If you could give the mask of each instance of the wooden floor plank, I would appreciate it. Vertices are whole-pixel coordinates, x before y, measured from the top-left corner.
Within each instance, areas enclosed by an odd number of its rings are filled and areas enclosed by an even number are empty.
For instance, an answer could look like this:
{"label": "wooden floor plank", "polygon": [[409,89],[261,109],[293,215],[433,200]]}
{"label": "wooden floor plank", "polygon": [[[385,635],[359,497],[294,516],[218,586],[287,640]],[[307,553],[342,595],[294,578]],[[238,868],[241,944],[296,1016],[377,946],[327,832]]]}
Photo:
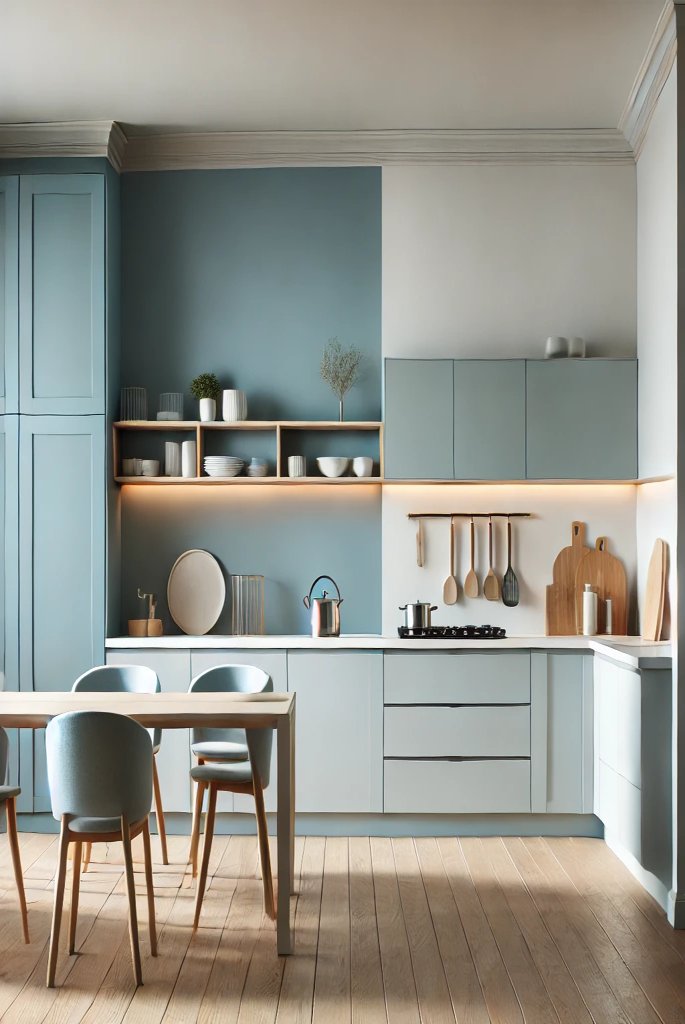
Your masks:
{"label": "wooden floor plank", "polygon": [[384,984],[387,1016],[389,1024],[416,1024],[420,1020],[417,996],[409,947],[401,904],[391,844],[391,840],[383,838],[371,838],[370,843],[371,847],[378,933]]}
{"label": "wooden floor plank", "polygon": [[524,1020],[520,1005],[493,935],[483,911],[466,864],[459,841],[454,838],[438,839],[438,844],[448,878],[480,981],[489,1014],[494,1024],[523,1024]]}
{"label": "wooden floor plank", "polygon": [[559,1018],[518,924],[506,900],[490,864],[485,848],[491,841],[475,838],[466,838],[459,841],[477,893],[522,1009],[526,1024],[558,1024]]}
{"label": "wooden floor plank", "polygon": [[313,1024],[349,1024],[351,1017],[350,938],[349,865],[349,847],[347,838],[329,836],[326,841],[318,950],[316,966],[312,1020]]}
{"label": "wooden floor plank", "polygon": [[296,840],[296,858],[302,849],[301,868],[295,916],[296,954],[286,958],[276,1017],[277,1024],[308,1024],[311,1020],[318,940],[325,848],[325,838],[312,836]]}
{"label": "wooden floor plank", "polygon": [[583,995],[584,1000],[597,1024],[626,1024],[629,1020],[579,932],[574,928],[553,888],[521,840],[514,838],[505,838],[504,843],[540,912],[551,935]]}
{"label": "wooden floor plank", "polygon": [[351,964],[351,995],[353,1024],[387,1024],[382,970],[376,913],[370,842],[368,837],[355,837],[349,839],[350,859],[349,869],[350,883]]}
{"label": "wooden floor plank", "polygon": [[412,838],[393,839],[393,850],[401,902],[411,957],[421,1020],[423,1024],[446,1024],[455,1020],[444,970],[439,952],[436,935],[420,873]]}

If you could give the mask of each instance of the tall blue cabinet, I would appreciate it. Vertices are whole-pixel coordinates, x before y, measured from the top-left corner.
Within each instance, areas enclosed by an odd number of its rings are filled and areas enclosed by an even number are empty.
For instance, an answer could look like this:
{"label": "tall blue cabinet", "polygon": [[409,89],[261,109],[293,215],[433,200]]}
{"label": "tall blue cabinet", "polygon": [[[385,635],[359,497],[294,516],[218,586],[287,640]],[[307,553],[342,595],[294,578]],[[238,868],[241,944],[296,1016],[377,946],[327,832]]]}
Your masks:
{"label": "tall blue cabinet", "polygon": [[[116,392],[108,376],[108,349],[116,347],[117,314],[109,306],[118,304],[118,183],[113,172],[37,173],[0,176],[0,382],[0,471],[4,485],[0,520],[2,559],[0,566],[0,665],[6,690],[67,690],[81,672],[104,661],[107,589],[107,446],[108,396]],[[19,808],[23,812],[50,811],[45,768],[44,732],[26,731],[13,746],[13,774],[17,772],[22,789]]]}

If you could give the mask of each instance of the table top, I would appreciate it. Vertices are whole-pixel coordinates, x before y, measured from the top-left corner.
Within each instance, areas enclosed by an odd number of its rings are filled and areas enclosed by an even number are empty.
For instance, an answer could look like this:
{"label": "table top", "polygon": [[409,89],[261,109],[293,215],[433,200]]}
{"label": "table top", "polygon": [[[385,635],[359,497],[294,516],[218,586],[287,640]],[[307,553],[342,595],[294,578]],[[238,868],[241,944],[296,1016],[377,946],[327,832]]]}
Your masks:
{"label": "table top", "polygon": [[203,728],[276,728],[279,722],[288,719],[292,714],[295,702],[295,694],[272,693],[258,694],[226,693],[174,693],[164,692],[155,694],[66,692],[6,692],[0,692],[0,726],[7,728],[43,728],[52,718],[70,711],[83,710],[111,712],[128,716],[147,728],[155,727],[164,729],[198,727]]}

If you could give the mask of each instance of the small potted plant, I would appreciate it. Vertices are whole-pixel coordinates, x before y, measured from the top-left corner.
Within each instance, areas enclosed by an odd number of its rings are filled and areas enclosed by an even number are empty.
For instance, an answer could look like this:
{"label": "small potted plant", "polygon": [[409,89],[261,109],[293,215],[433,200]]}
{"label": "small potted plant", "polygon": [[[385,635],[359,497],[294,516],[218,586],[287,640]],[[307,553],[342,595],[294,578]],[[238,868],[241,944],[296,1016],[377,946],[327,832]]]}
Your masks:
{"label": "small potted plant", "polygon": [[346,349],[340,343],[337,338],[332,338],[328,343],[324,351],[320,371],[323,381],[328,384],[339,400],[339,419],[341,423],[344,418],[344,396],[359,379],[359,368],[363,357],[361,352],[353,346]]}
{"label": "small potted plant", "polygon": [[212,373],[205,373],[198,376],[191,382],[190,389],[193,397],[199,400],[200,422],[213,422],[216,417],[216,402],[221,391],[221,385],[216,375]]}

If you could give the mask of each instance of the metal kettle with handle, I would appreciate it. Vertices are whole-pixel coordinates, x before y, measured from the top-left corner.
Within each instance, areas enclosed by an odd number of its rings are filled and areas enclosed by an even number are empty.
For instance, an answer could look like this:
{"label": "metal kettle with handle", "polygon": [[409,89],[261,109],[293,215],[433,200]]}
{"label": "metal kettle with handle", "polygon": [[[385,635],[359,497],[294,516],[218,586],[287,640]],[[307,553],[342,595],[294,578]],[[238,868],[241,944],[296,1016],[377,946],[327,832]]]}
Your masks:
{"label": "metal kettle with handle", "polygon": [[[303,602],[306,608],[310,610],[312,638],[338,637],[340,633],[340,606],[343,602],[338,586],[330,576],[323,575],[316,578],[310,589],[309,595],[304,597]],[[327,591],[323,590],[321,598],[311,598],[316,584],[323,580],[329,580],[335,587],[337,594],[337,598],[330,598]]]}

